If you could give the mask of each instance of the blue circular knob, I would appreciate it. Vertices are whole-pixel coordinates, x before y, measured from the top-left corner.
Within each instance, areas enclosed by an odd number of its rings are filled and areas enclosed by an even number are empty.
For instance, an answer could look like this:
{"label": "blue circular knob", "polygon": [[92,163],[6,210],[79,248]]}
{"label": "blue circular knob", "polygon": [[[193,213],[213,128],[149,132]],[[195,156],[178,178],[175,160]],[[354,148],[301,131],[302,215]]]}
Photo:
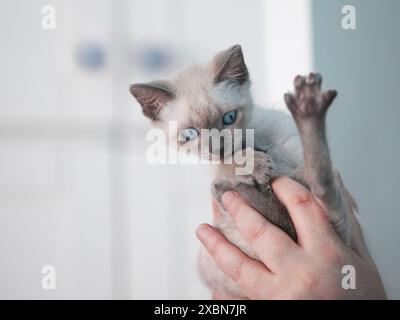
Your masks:
{"label": "blue circular knob", "polygon": [[98,71],[104,68],[106,61],[106,54],[104,46],[98,43],[94,42],[90,42],[86,41],[79,44],[76,50],[76,57],[78,65],[82,68],[91,71]]}

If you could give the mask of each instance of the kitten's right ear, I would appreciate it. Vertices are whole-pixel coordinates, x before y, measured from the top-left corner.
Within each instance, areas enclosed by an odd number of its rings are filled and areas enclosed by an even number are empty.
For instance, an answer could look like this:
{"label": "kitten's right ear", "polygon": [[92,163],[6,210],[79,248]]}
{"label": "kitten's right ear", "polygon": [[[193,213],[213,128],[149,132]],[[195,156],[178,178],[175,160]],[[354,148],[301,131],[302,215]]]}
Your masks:
{"label": "kitten's right ear", "polygon": [[159,120],[159,114],[162,108],[169,102],[175,98],[175,92],[169,85],[166,81],[156,81],[158,82],[142,83],[134,84],[130,86],[130,93],[134,96],[141,106],[143,111],[144,115],[148,117],[152,120]]}
{"label": "kitten's right ear", "polygon": [[214,83],[218,83],[226,80],[234,82],[241,85],[249,80],[249,75],[247,67],[245,63],[242,50],[240,45],[234,45],[228,49],[216,55],[212,61],[212,67],[215,74]]}

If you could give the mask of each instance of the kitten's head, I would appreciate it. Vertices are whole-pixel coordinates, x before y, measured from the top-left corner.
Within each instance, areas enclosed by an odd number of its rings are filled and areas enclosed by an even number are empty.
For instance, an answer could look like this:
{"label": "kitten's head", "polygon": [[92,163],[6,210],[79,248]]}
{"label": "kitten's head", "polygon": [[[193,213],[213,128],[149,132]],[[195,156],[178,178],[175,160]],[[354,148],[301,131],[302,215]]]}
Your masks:
{"label": "kitten's head", "polygon": [[[165,131],[169,144],[177,144],[177,147],[201,142],[202,129],[215,129],[233,133],[233,129],[244,129],[252,111],[253,104],[250,92],[250,82],[248,70],[245,64],[242,51],[240,45],[236,45],[218,54],[208,64],[192,66],[178,73],[171,80],[164,80],[141,84],[134,84],[130,86],[130,91],[142,107],[144,115],[151,119],[155,126]],[[224,138],[221,146],[216,144],[210,145],[209,153],[220,154],[226,147],[229,142],[231,147],[233,143]],[[178,128],[177,132],[169,132],[169,121],[176,121]],[[236,145],[235,149],[240,148]]]}

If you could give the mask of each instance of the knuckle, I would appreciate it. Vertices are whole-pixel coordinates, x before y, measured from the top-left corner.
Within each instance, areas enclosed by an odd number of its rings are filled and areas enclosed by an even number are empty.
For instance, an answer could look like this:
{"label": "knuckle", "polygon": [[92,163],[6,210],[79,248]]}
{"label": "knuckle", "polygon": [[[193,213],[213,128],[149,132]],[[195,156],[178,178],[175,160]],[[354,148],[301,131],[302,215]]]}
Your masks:
{"label": "knuckle", "polygon": [[249,259],[243,259],[240,265],[235,272],[233,280],[242,288],[244,287],[249,288],[251,288],[255,286],[255,275],[257,275],[253,272],[247,272],[247,271],[251,266],[250,267],[251,260]]}
{"label": "knuckle", "polygon": [[223,242],[219,240],[215,240],[212,247],[211,254],[216,258],[217,258],[221,257],[223,252],[224,248]]}
{"label": "knuckle", "polygon": [[320,280],[321,280],[319,276],[318,268],[312,267],[306,262],[308,261],[304,261],[297,266],[296,267],[296,272],[298,279],[298,288],[302,292],[306,292],[310,293],[314,291],[318,285]]}
{"label": "knuckle", "polygon": [[279,230],[275,229],[274,230],[270,232],[269,241],[269,242],[273,247],[275,252],[282,252],[288,250],[288,248],[286,244],[286,242],[288,238],[286,234],[278,229]]}
{"label": "knuckle", "polygon": [[320,256],[323,260],[328,262],[331,265],[342,265],[345,260],[345,256],[344,252],[340,246],[334,241],[330,240],[326,240],[319,243],[315,245],[314,249]]}
{"label": "knuckle", "polygon": [[312,195],[311,193],[306,191],[301,191],[303,192],[299,192],[292,196],[291,200],[291,204],[296,207],[299,206],[307,206],[312,204],[314,200]]}
{"label": "knuckle", "polygon": [[302,288],[304,292],[314,292],[314,291],[318,285],[318,281],[314,275],[312,274],[304,274],[302,278]]}
{"label": "knuckle", "polygon": [[325,249],[325,255],[326,257],[330,262],[331,263],[335,265],[339,265],[343,264],[344,260],[345,260],[344,255],[342,251],[337,245],[333,244],[328,244]]}
{"label": "knuckle", "polygon": [[261,222],[255,227],[249,228],[248,233],[248,240],[253,244],[257,242],[261,242],[264,237],[268,228],[266,222]]}
{"label": "knuckle", "polygon": [[238,267],[233,270],[232,277],[233,280],[239,283],[240,282],[244,280],[244,268],[245,268],[247,263],[248,263],[244,257],[239,264]]}

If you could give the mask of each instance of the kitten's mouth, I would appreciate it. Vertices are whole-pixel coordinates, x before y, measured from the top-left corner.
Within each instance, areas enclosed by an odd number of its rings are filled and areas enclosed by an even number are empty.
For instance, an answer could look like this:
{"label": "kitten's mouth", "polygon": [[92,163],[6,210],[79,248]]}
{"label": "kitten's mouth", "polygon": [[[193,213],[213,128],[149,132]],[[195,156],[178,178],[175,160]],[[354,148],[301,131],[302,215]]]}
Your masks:
{"label": "kitten's mouth", "polygon": [[220,148],[219,156],[221,161],[222,160],[228,155],[230,156],[233,155],[233,151],[228,154],[225,154],[225,148],[224,147]]}
{"label": "kitten's mouth", "polygon": [[223,130],[218,132],[218,134],[214,132],[213,135],[210,135],[206,145],[204,145],[208,151],[209,155],[208,157],[218,161],[222,161],[227,158],[231,160],[235,153],[240,151],[246,149],[247,145],[246,137],[243,133],[238,135],[235,132],[234,134],[230,131],[226,132]]}
{"label": "kitten's mouth", "polygon": [[224,160],[228,160],[226,161],[228,162],[232,161],[232,159],[235,153],[244,149],[243,147],[236,148],[236,149],[232,147],[230,148],[225,148],[223,147],[219,149],[209,153],[210,160],[216,160],[222,163],[224,163]]}

